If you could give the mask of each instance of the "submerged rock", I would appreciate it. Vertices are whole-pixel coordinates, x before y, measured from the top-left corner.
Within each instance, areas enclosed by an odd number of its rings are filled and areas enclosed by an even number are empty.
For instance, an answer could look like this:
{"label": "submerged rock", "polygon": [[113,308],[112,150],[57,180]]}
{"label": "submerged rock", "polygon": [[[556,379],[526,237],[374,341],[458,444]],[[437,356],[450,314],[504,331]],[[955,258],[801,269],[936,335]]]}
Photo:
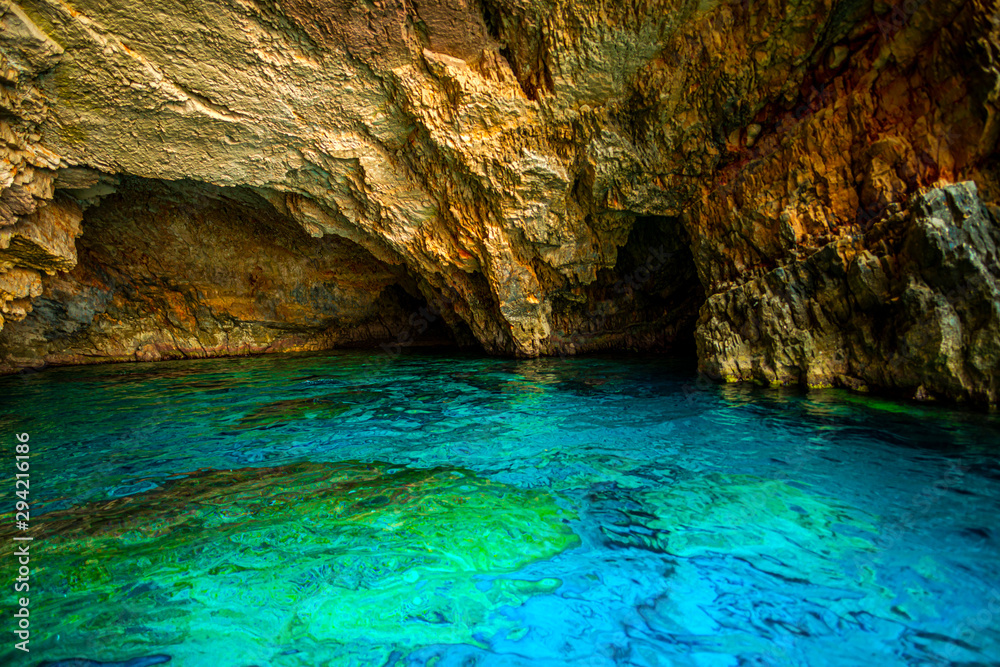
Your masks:
{"label": "submerged rock", "polygon": [[580,543],[568,524],[573,515],[560,509],[550,494],[494,483],[457,469],[411,469],[371,463],[297,463],[281,467],[198,471],[148,492],[51,512],[34,519],[33,526],[46,536],[31,547],[38,549],[36,577],[40,590],[31,614],[65,621],[44,624],[32,638],[32,650],[48,655],[87,655],[103,659],[142,651],[168,653],[180,664],[213,658],[225,664],[265,664],[292,645],[347,657],[363,645],[385,645],[385,654],[367,656],[368,664],[384,664],[392,642],[404,637],[414,646],[475,641],[479,634],[489,636],[512,623],[498,610],[559,586],[556,580],[529,581],[506,576],[537,560],[549,558]]}
{"label": "submerged rock", "polygon": [[299,419],[323,418],[328,419],[334,418],[342,414],[352,407],[351,403],[342,402],[338,399],[341,394],[335,394],[329,397],[320,397],[301,399],[291,399],[266,403],[255,409],[240,419],[238,429],[250,429],[269,428],[289,423]]}

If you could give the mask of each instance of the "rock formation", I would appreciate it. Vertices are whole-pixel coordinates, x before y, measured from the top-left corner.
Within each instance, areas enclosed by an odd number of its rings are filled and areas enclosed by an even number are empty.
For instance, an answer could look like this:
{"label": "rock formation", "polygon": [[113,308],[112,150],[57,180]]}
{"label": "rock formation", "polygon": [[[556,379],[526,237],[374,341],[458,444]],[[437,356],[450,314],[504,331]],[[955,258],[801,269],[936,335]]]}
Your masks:
{"label": "rock formation", "polygon": [[974,185],[967,183],[933,190],[915,199],[909,210],[874,224],[863,237],[838,239],[806,258],[788,263],[725,292],[711,296],[701,311],[698,344],[705,368],[711,374],[731,379],[755,379],[770,383],[805,383],[811,386],[837,384],[858,389],[873,386],[906,390],[917,387],[921,396],[983,397],[996,404],[1000,389],[997,372],[1000,361],[1000,224],[982,204]]}
{"label": "rock formation", "polygon": [[815,385],[870,386],[996,405],[1000,367],[997,166],[1000,12],[996,3],[979,0],[628,1],[584,0],[372,0],[361,3],[302,0],[152,0],[140,6],[97,0],[1,0],[0,294],[5,322],[0,344],[4,367],[128,358],[155,358],[432,340],[474,341],[488,352],[528,356],[605,349],[664,349],[695,340],[702,370],[717,378]]}

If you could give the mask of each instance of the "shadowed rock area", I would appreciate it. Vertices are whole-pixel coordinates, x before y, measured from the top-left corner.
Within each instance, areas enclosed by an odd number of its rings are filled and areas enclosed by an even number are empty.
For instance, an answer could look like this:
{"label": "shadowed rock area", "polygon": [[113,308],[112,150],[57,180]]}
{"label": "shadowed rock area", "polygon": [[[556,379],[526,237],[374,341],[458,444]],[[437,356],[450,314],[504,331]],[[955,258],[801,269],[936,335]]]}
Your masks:
{"label": "shadowed rock area", "polygon": [[[108,360],[148,360],[376,345],[393,340],[397,331],[409,328],[411,316],[427,306],[403,267],[386,265],[352,242],[339,237],[315,239],[257,195],[244,190],[204,185],[127,179],[115,193],[87,212],[86,233],[77,240],[79,262],[74,270],[46,279],[45,291],[33,301],[33,313],[22,321],[7,323],[0,340],[14,363],[83,363]],[[409,344],[455,343],[440,319]]]}
{"label": "shadowed rock area", "polygon": [[[985,0],[806,0],[802,2],[711,1],[495,0],[348,3],[295,0],[125,3],[105,0],[4,2],[0,11],[0,301],[5,326],[0,352],[6,370],[37,363],[176,356],[454,339],[499,355],[536,356],[614,349],[697,350],[702,371],[719,379],[886,389],[912,396],[998,403],[996,227],[1000,9]],[[150,263],[139,265],[136,242],[107,230],[128,220],[145,197],[166,211],[171,244],[150,230]],[[303,229],[288,252],[270,252],[291,230]],[[247,224],[223,223],[230,205]]]}
{"label": "shadowed rock area", "polygon": [[731,379],[751,379],[774,384],[795,383],[865,389],[868,385],[909,391],[916,385],[920,397],[951,396],[996,404],[1000,395],[997,370],[1000,357],[1000,231],[995,212],[983,207],[974,184],[966,183],[931,191],[917,199],[910,209],[875,224],[865,236],[830,244],[808,258],[777,269],[734,290],[713,296],[702,310],[698,338],[700,353],[710,374]]}

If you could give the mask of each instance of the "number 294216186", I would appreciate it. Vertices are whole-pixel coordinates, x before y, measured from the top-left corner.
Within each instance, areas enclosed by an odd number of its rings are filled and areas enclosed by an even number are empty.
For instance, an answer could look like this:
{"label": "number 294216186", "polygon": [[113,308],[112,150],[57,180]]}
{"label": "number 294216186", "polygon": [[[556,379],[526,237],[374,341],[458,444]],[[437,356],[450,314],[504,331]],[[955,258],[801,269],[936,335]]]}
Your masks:
{"label": "number 294216186", "polygon": [[15,485],[15,494],[18,499],[15,504],[15,520],[20,530],[27,530],[27,523],[30,519],[29,506],[30,480],[29,474],[30,466],[29,459],[30,453],[28,433],[21,433],[16,435],[17,443],[15,447],[15,464],[17,471]]}

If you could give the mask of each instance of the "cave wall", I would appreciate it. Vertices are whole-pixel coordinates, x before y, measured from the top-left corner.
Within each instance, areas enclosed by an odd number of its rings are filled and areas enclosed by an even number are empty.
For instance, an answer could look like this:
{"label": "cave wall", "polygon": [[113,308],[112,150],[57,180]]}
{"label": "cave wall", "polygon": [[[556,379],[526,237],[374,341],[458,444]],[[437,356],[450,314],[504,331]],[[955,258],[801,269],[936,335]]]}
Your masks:
{"label": "cave wall", "polygon": [[[131,360],[145,361],[357,346],[376,347],[396,342],[398,332],[412,329],[411,318],[428,305],[403,267],[387,265],[353,242],[337,236],[315,239],[253,192],[189,182],[163,182],[129,177],[116,184],[116,190],[85,212],[85,232],[76,240],[77,266],[46,279],[26,318],[8,323],[0,334],[0,345],[7,367]],[[456,343],[439,321],[437,327],[424,326],[419,340],[408,339],[407,345]]]}
{"label": "cave wall", "polygon": [[875,387],[925,399],[940,396],[995,405],[1000,397],[1000,222],[995,211],[983,205],[974,183],[968,182],[931,190],[915,199],[908,209],[875,222],[864,236],[842,238],[804,259],[791,262],[710,298],[702,309],[697,339],[703,366],[713,377],[756,380],[765,383],[793,383],[816,387],[836,385],[863,390]]}
{"label": "cave wall", "polygon": [[[989,342],[995,295],[987,288],[958,295],[924,275],[926,260],[986,285],[996,257],[980,246],[978,264],[939,252],[915,256],[900,239],[941,223],[944,237],[963,238],[962,221],[972,215],[986,231],[967,237],[972,244],[993,234],[997,193],[998,4],[979,0],[628,1],[580,0],[484,0],[356,3],[297,0],[213,0],[195,4],[156,0],[137,6],[106,0],[3,0],[0,39],[0,186],[0,297],[7,320],[20,319],[73,265],[85,207],[116,188],[113,175],[188,181],[250,191],[313,238],[343,237],[386,266],[403,267],[424,299],[448,304],[442,316],[455,329],[465,327],[488,352],[525,355],[570,353],[613,347],[666,347],[685,337],[693,319],[679,292],[703,300],[695,334],[702,370],[715,377],[776,383],[874,385],[996,404],[997,361]],[[662,247],[667,258],[640,290],[618,291],[636,269],[632,230],[652,219],[671,220],[644,256]],[[934,311],[957,328],[917,349],[906,320]],[[873,269],[876,261],[885,277],[861,298],[821,287]],[[909,310],[893,310],[893,326],[868,321],[918,284],[933,293]],[[929,201],[963,201],[947,216]],[[862,341],[877,329],[886,341],[881,348]],[[684,290],[692,266],[701,288]],[[979,356],[948,352],[956,345]]]}

